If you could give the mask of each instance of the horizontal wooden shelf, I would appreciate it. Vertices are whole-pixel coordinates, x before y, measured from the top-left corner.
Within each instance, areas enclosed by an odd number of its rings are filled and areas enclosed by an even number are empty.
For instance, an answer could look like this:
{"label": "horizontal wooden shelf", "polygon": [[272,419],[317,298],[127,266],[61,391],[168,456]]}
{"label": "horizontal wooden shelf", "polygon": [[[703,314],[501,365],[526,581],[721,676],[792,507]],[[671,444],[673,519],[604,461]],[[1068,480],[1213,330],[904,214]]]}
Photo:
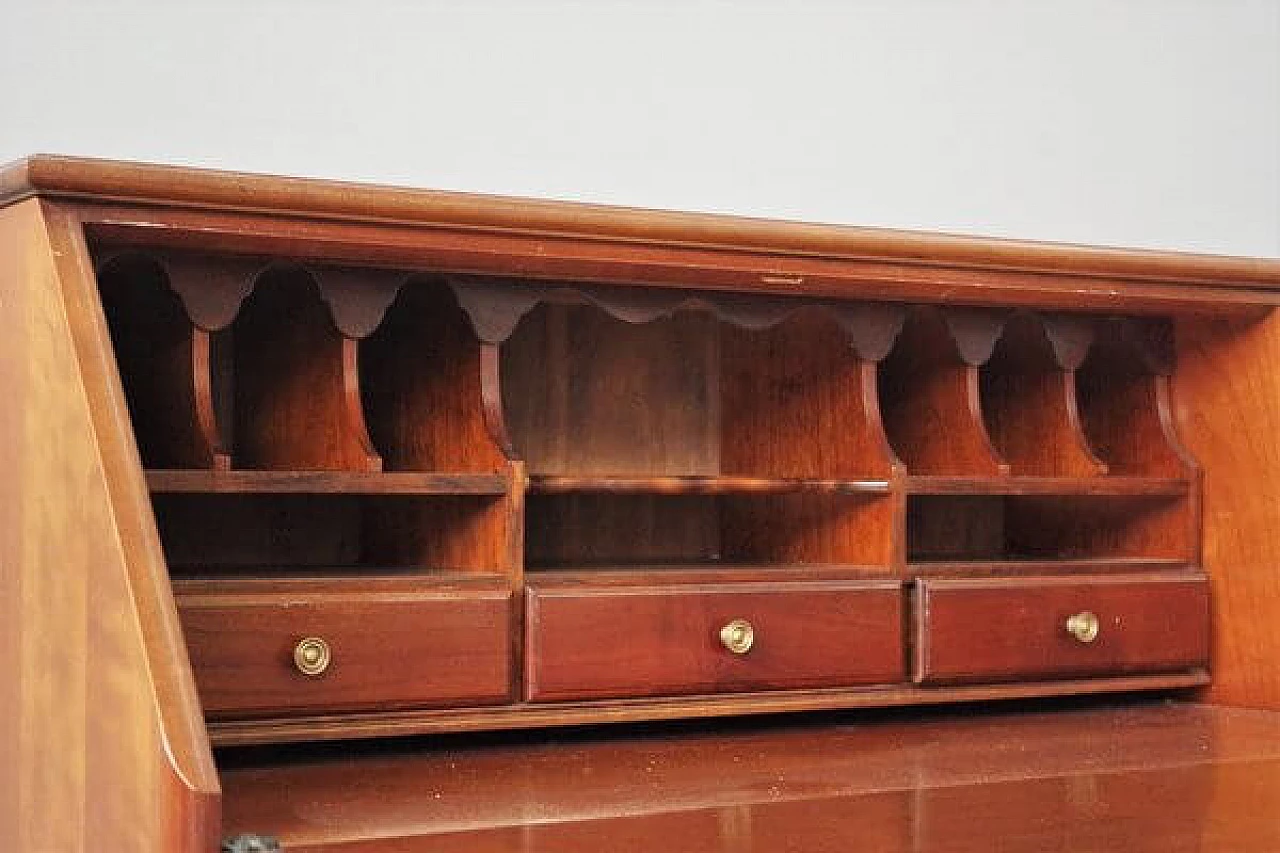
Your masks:
{"label": "horizontal wooden shelf", "polygon": [[749,477],[742,476],[586,476],[530,475],[529,492],[539,494],[569,494],[592,493],[623,494],[723,495],[744,494],[780,494],[806,492],[838,494],[883,494],[891,491],[888,480],[851,480]]}
{"label": "horizontal wooden shelf", "polygon": [[435,590],[508,588],[512,581],[496,573],[469,572],[453,569],[412,566],[356,565],[323,566],[252,565],[246,566],[171,566],[175,593],[266,590],[336,592],[353,589],[365,592],[402,590],[419,591],[424,588]]}
{"label": "horizontal wooden shelf", "polygon": [[860,565],[726,562],[722,563],[702,563],[571,566],[530,566],[526,575],[529,583],[543,588],[609,585],[664,585],[748,582],[789,582],[878,579],[897,580],[886,568]]}
{"label": "horizontal wooden shelf", "polygon": [[1012,476],[986,476],[970,477],[913,475],[906,478],[906,489],[910,495],[990,495],[1093,496],[1174,497],[1188,494],[1191,489],[1189,479],[1177,477],[1109,476],[1079,477]]}
{"label": "horizontal wooden shelf", "polygon": [[492,731],[579,725],[601,721],[632,722],[721,717],[732,715],[949,704],[967,702],[1131,692],[1141,690],[1173,690],[1204,686],[1209,682],[1208,672],[1198,669],[1175,673],[1003,684],[927,687],[907,686],[847,688],[650,699],[605,700],[569,703],[523,704],[486,708],[412,711],[285,718],[266,721],[212,721],[207,725],[212,744],[223,747],[471,731]]}
{"label": "horizontal wooden shelf", "polygon": [[1158,572],[1185,570],[1189,572],[1199,570],[1197,566],[1184,560],[1159,558],[1121,558],[1068,559],[995,559],[912,561],[907,564],[908,574],[972,576],[979,575],[1030,575],[1081,574],[1116,574]]}
{"label": "horizontal wooden shelf", "polygon": [[238,471],[150,469],[145,474],[151,493],[230,494],[252,493],[263,494],[348,494],[381,495],[503,495],[509,492],[509,478],[503,473],[459,473],[242,470]]}

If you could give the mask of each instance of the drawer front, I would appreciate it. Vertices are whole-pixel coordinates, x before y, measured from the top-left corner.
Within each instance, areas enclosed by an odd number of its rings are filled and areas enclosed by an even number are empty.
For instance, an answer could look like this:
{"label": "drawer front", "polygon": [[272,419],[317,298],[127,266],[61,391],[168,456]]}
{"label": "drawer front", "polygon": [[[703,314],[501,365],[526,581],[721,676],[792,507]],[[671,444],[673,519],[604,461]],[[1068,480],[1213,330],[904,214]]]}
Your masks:
{"label": "drawer front", "polygon": [[[905,667],[902,624],[902,590],[896,582],[827,582],[819,583],[730,584],[687,588],[539,588],[535,583],[528,589],[526,676],[528,699],[542,701],[798,689],[884,683],[903,680]],[[741,648],[749,630],[750,649]]]}
{"label": "drawer front", "polygon": [[[482,594],[448,595],[423,593],[318,595],[179,595],[179,610],[198,688],[207,715],[217,718],[493,703],[511,698],[509,591]],[[323,666],[326,650],[328,661],[322,672],[305,675],[303,669]],[[299,643],[315,637],[325,645],[312,643],[299,650]]]}
{"label": "drawer front", "polygon": [[1209,649],[1208,582],[1200,575],[1136,577],[922,580],[918,582],[916,678],[923,683],[949,683],[1173,671],[1207,666]]}

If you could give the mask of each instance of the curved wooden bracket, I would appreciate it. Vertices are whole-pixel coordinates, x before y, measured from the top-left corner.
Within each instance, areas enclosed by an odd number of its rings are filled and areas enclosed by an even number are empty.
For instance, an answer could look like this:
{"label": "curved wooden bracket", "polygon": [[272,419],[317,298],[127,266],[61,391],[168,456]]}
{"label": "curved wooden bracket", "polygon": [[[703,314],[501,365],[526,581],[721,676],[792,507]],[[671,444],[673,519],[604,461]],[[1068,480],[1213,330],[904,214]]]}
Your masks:
{"label": "curved wooden bracket", "polygon": [[991,359],[982,368],[982,407],[989,434],[1001,454],[1011,465],[1013,474],[1040,476],[1093,476],[1107,473],[1107,467],[1093,452],[1083,430],[1076,395],[1075,369],[1083,361],[1092,336],[1089,325],[1069,317],[1049,317],[1021,312],[1010,319]]}
{"label": "curved wooden bracket", "polygon": [[156,258],[168,272],[170,285],[182,300],[189,316],[195,325],[208,332],[224,329],[233,323],[244,301],[252,291],[258,278],[270,265],[262,259],[231,256],[212,257],[179,253],[163,253]]}
{"label": "curved wooden bracket", "polygon": [[1057,313],[1043,313],[1037,315],[1058,366],[1064,370],[1074,371],[1080,367],[1087,355],[1094,338],[1095,322],[1091,319],[1083,316]]}
{"label": "curved wooden bracket", "polygon": [[961,358],[968,365],[976,367],[988,362],[1011,312],[997,309],[947,307],[938,309]]}
{"label": "curved wooden bracket", "polygon": [[965,476],[997,476],[1009,473],[1009,466],[992,443],[982,412],[978,364],[990,357],[1005,315],[959,308],[949,319],[940,309],[922,308],[911,312],[896,346],[882,364],[878,376],[879,406],[886,434],[898,457],[912,475]]}
{"label": "curved wooden bracket", "polygon": [[376,330],[399,291],[410,277],[407,273],[383,270],[316,266],[308,265],[308,269],[330,309],[335,325],[344,336],[354,339],[364,339]]}

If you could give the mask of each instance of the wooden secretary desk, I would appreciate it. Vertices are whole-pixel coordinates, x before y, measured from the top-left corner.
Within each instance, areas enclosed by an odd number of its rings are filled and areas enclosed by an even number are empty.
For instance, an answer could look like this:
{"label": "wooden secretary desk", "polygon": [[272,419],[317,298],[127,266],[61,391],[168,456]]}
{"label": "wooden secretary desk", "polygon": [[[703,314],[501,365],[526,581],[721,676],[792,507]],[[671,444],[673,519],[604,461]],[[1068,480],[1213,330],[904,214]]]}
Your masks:
{"label": "wooden secretary desk", "polygon": [[[963,719],[928,710],[791,717],[747,761],[803,773],[861,749],[860,721],[900,752],[860,762],[896,779],[913,747],[882,727],[922,718],[933,743],[991,744],[993,726],[1027,758],[1069,719],[1107,738],[1107,752],[1174,750],[1182,731],[1247,727],[1264,744],[1280,724],[1203,717],[1214,707],[1280,708],[1280,581],[1274,562],[1280,468],[1280,262],[1013,242],[405,190],[38,156],[0,173],[0,850],[194,851],[274,849],[344,851],[642,849],[622,834],[541,837],[530,827],[500,843],[395,830],[461,809],[439,793],[462,776],[479,791],[468,815],[494,809],[505,783],[550,810],[534,823],[566,833],[567,789],[591,789],[591,773],[566,770],[589,753],[607,754],[600,786],[629,785],[655,768],[609,739],[637,736],[622,723],[712,719],[682,733],[689,791],[724,773],[705,738],[765,737],[739,722],[754,715],[1156,692],[1198,704],[1080,706],[969,704]],[[859,824],[894,826],[868,849],[934,850],[920,816]],[[297,833],[301,804],[363,827],[329,843]],[[715,850],[750,848],[740,803],[714,821]],[[712,850],[698,828],[662,824],[656,830]],[[789,833],[825,821],[793,803]],[[564,753],[548,755],[556,730],[604,723],[568,734]],[[680,799],[678,785],[662,784],[648,795]],[[492,733],[540,729],[544,740]]]}

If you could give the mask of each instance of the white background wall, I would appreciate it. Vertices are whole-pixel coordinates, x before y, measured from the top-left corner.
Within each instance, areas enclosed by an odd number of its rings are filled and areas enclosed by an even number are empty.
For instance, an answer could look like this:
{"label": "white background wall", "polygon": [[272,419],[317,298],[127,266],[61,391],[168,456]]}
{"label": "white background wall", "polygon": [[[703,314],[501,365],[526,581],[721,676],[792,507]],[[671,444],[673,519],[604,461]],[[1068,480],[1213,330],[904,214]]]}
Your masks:
{"label": "white background wall", "polygon": [[1280,0],[831,0],[740,0],[724,3],[671,0],[404,2],[313,0],[0,0],[0,161],[43,151],[638,205],[1071,241],[1280,256]]}

